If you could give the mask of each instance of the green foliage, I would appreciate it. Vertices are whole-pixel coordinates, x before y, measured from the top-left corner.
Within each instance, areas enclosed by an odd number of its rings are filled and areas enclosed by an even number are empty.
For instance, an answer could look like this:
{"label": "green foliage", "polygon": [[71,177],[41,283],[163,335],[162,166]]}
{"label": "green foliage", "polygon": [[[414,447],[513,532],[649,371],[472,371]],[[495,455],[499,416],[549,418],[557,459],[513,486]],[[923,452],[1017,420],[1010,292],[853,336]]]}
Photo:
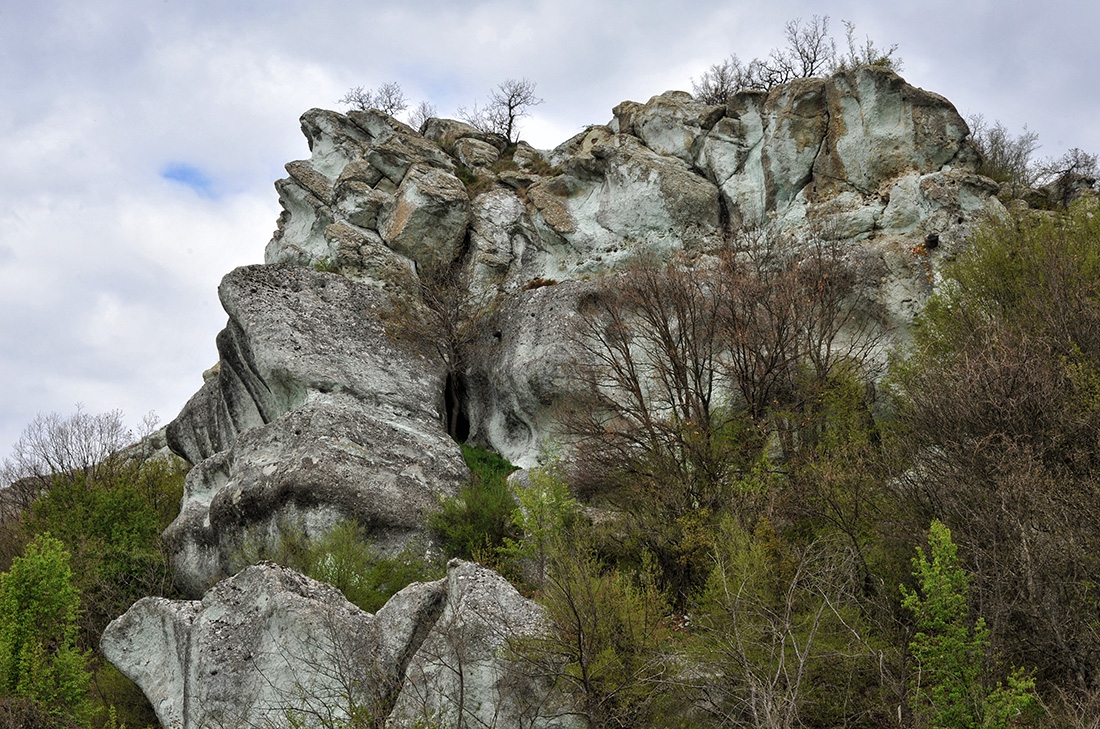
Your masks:
{"label": "green foliage", "polygon": [[460,491],[458,497],[444,500],[440,511],[429,520],[429,527],[442,538],[447,556],[491,562],[498,549],[504,546],[506,538],[516,537],[513,520],[516,504],[508,486],[507,477],[516,468],[497,455],[488,450],[462,445],[462,453],[473,474],[471,479]]}
{"label": "green foliage", "polygon": [[14,560],[9,572],[0,575],[0,698],[26,698],[53,716],[73,718],[81,723],[89,717],[90,706],[87,698],[90,674],[86,669],[88,655],[76,647],[81,596],[74,585],[68,554],[60,541],[43,533],[29,543],[23,556]]}
{"label": "green foliage", "polygon": [[927,726],[937,729],[1001,729],[1018,725],[1035,704],[1034,681],[1019,668],[1011,672],[1007,683],[988,688],[987,653],[989,649],[989,632],[982,617],[970,622],[968,603],[970,578],[959,564],[956,548],[949,529],[939,521],[932,521],[929,533],[929,556],[918,547],[913,563],[920,590],[912,592],[902,585],[903,606],[914,614],[917,630],[908,646],[916,664],[910,683],[910,705],[914,714]]}
{"label": "green foliage", "polygon": [[988,222],[975,236],[970,249],[945,271],[946,281],[920,318],[913,350],[891,372],[897,429],[889,441],[910,464],[901,480],[920,520],[914,531],[934,517],[944,521],[968,548],[979,605],[992,630],[990,641],[1014,663],[1036,667],[1041,684],[1092,686],[1100,675],[1096,654],[1100,647],[1100,603],[1094,587],[1100,579],[1100,533],[1097,529],[1095,486],[1100,473],[1096,444],[1100,439],[1100,221],[1095,204],[1080,204],[1064,214],[1022,214]]}
{"label": "green foliage", "polygon": [[286,521],[279,524],[280,540],[273,546],[264,538],[248,538],[233,557],[237,569],[264,560],[272,561],[335,587],[351,602],[367,612],[376,612],[391,597],[412,582],[437,579],[441,574],[440,566],[427,560],[423,552],[411,546],[393,558],[375,554],[361,524],[353,520],[344,520],[314,539]]}
{"label": "green foliage", "polygon": [[92,683],[92,695],[98,706],[93,725],[105,729],[140,729],[144,727],[157,727],[159,723],[155,711],[140,688],[109,663],[104,661],[94,668]]}
{"label": "green foliage", "polygon": [[761,727],[838,726],[856,716],[886,716],[887,694],[883,687],[896,654],[869,625],[858,602],[859,584],[855,555],[838,540],[786,541],[763,519],[751,533],[727,518],[722,524],[712,552],[714,567],[691,612],[693,622],[689,644],[691,654],[700,664],[698,687],[712,701],[712,712],[722,718],[724,725]]}
{"label": "green foliage", "polygon": [[515,497],[519,505],[513,513],[512,520],[520,536],[515,539],[505,535],[500,552],[504,557],[529,568],[524,570],[530,580],[536,585],[541,585],[549,567],[549,560],[556,542],[569,532],[580,511],[580,504],[572,497],[567,482],[561,477],[551,471],[536,469],[529,473],[530,484],[518,489]]}
{"label": "green foliage", "polygon": [[314,262],[313,269],[318,272],[336,273],[340,273],[340,267],[335,257],[326,256],[321,258]]}
{"label": "green foliage", "polygon": [[551,627],[546,635],[512,642],[516,657],[538,675],[548,676],[573,698],[588,727],[657,727],[670,708],[667,699],[673,667],[667,651],[669,605],[657,588],[651,572],[641,572],[633,576],[606,568],[583,538],[573,537],[555,541],[549,561],[548,581],[537,598],[546,608]]}
{"label": "green foliage", "polygon": [[57,479],[51,489],[34,503],[24,523],[29,534],[50,533],[64,544],[72,559],[75,583],[83,597],[83,642],[94,647],[108,622],[124,612],[134,602],[144,596],[170,594],[171,582],[166,559],[160,543],[160,535],[178,509],[185,469],[181,464],[150,461],[143,464],[116,469],[111,478],[89,479],[80,473]]}

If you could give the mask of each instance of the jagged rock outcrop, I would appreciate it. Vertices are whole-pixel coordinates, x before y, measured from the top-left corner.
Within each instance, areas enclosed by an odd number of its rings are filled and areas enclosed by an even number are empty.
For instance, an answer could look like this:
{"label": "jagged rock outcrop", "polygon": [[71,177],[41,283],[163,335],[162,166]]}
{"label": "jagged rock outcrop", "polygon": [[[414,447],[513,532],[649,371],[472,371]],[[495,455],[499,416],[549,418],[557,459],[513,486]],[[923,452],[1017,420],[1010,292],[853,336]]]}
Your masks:
{"label": "jagged rock outcrop", "polygon": [[352,711],[391,727],[415,726],[417,720],[448,726],[459,726],[458,716],[471,725],[569,727],[570,720],[552,718],[564,704],[538,677],[528,677],[506,659],[502,650],[508,637],[534,635],[545,628],[540,607],[522,597],[499,575],[473,564],[452,560],[445,579],[407,586],[373,616],[348,603],[337,590],[269,562],[253,566],[211,588],[200,602],[145,598],[108,626],[101,644],[105,656],[145,691],[163,726],[187,729],[233,726],[286,726],[293,715],[309,726],[340,726]]}
{"label": "jagged rock outcrop", "polygon": [[243,267],[226,276],[218,292],[231,320],[218,339],[221,367],[167,428],[171,448],[196,465],[188,475],[180,514],[164,535],[178,576],[186,590],[198,596],[213,582],[235,571],[235,555],[244,540],[276,541],[285,522],[311,536],[342,519],[355,518],[369,528],[375,547],[393,553],[414,540],[427,538],[426,517],[437,509],[440,497],[454,495],[469,474],[456,445],[442,427],[443,374],[440,367],[395,345],[379,319],[389,302],[376,288],[340,276],[287,265]]}
{"label": "jagged rock outcrop", "polygon": [[372,526],[378,547],[392,550],[423,534],[423,520],[441,495],[453,494],[466,473],[442,426],[446,378],[443,365],[397,345],[380,320],[395,299],[416,308],[418,274],[458,266],[473,299],[493,309],[492,323],[451,383],[473,442],[488,445],[520,465],[531,466],[555,432],[555,405],[569,394],[568,362],[577,354],[569,327],[578,293],[593,280],[636,260],[705,256],[719,249],[742,226],[760,224],[841,241],[872,280],[866,310],[877,312],[879,328],[900,337],[936,281],[938,261],[953,256],[976,220],[997,208],[995,183],[977,175],[964,121],[947,99],[911,86],[889,70],[866,68],[735,95],[725,106],[706,106],[681,91],[616,106],[611,124],[589,128],[546,154],[452,120],[429,120],[422,135],[380,112],[308,111],[301,119],[312,157],[287,164],[289,177],[276,183],[284,210],[266,253],[267,266],[243,269],[227,276],[220,293],[231,321],[219,337],[220,369],[168,428],[170,446],[194,464],[180,518],[165,535],[188,588],[195,594],[232,570],[232,552],[245,532],[277,540],[280,520],[290,519],[310,532],[341,518],[354,515]]}
{"label": "jagged rock outcrop", "polygon": [[[681,91],[616,106],[610,124],[592,126],[546,153],[452,120],[429,119],[422,134],[379,112],[309,110],[301,119],[312,157],[286,165],[288,177],[275,183],[283,210],[261,265],[228,274],[218,290],[230,320],[218,339],[220,361],[166,433],[171,449],[192,462],[180,515],[164,536],[183,587],[195,597],[239,567],[242,543],[276,543],[287,523],[311,537],[347,517],[365,524],[376,549],[391,553],[428,537],[425,523],[442,496],[454,495],[469,474],[447,427],[525,467],[556,437],[559,406],[577,384],[570,364],[582,355],[575,334],[580,302],[613,273],[637,260],[706,263],[746,229],[762,225],[791,238],[836,242],[863,278],[860,323],[898,340],[933,288],[941,261],[956,255],[976,221],[999,210],[995,183],[978,175],[966,125],[948,100],[909,85],[888,69],[862,68],[733,96],[725,106],[704,105]],[[370,674],[357,685],[397,724],[455,719],[460,711],[503,726],[547,697],[522,675],[508,692],[500,650],[509,634],[537,629],[539,612],[496,575],[471,565],[453,564],[445,581],[405,589],[374,617],[356,611],[326,588],[272,566],[253,568],[216,586],[199,602],[142,601],[108,630],[104,651],[146,690],[163,720],[194,726],[278,717],[293,699],[333,695],[330,658],[351,646],[359,656],[350,669]],[[395,317],[418,316],[447,300],[436,321],[475,314],[474,356],[429,355],[435,342],[411,342]],[[433,303],[424,294],[426,280],[460,282],[465,288]],[[470,683],[456,683],[455,665],[468,666]]]}

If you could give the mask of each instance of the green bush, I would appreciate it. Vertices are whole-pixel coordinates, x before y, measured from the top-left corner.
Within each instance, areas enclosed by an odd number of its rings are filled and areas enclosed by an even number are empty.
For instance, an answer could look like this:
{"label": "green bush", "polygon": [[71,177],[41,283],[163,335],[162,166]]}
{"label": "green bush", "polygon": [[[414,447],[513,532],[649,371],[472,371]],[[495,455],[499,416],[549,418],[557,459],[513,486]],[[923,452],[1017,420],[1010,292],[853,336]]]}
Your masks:
{"label": "green bush", "polygon": [[513,521],[516,503],[508,487],[507,477],[516,468],[496,454],[484,449],[461,445],[462,453],[473,474],[471,479],[461,490],[456,498],[443,500],[440,511],[430,519],[429,526],[442,539],[447,556],[494,563],[498,550],[506,544],[505,539],[518,537]]}
{"label": "green bush", "polygon": [[172,580],[159,536],[177,510],[185,471],[182,466],[150,462],[142,465],[117,470],[112,478],[89,479],[80,474],[56,479],[50,490],[35,502],[25,520],[25,527],[29,535],[49,533],[62,542],[71,556],[75,583],[82,595],[82,643],[94,648],[107,624],[140,598],[151,595],[172,596]]}
{"label": "green bush", "polygon": [[80,593],[74,585],[68,554],[61,542],[47,534],[39,534],[27,547],[23,556],[15,559],[9,572],[0,575],[0,698],[26,699],[51,716],[69,718],[83,724],[91,715],[88,690],[91,674],[87,671],[88,655],[76,646],[80,608]]}
{"label": "green bush", "polygon": [[993,647],[1017,665],[1035,666],[1038,685],[1089,690],[1100,682],[1100,599],[1094,587],[1100,579],[1100,535],[1095,485],[1100,474],[1096,443],[1100,442],[1100,218],[1096,204],[1081,204],[1064,214],[1022,214],[992,221],[977,232],[968,251],[946,270],[944,283],[920,317],[913,348],[892,372],[896,428],[888,439],[905,465],[898,480],[913,506],[910,532],[919,533],[933,517],[948,525],[958,542],[965,545],[977,603],[990,628]]}
{"label": "green bush", "polygon": [[545,607],[551,630],[542,636],[512,641],[511,647],[518,661],[529,672],[549,678],[573,699],[576,709],[590,727],[667,727],[666,716],[677,711],[677,704],[669,700],[677,685],[669,679],[674,671],[668,624],[670,608],[648,570],[633,575],[607,568],[584,538],[555,539],[548,564],[548,580],[536,598]]}
{"label": "green bush", "polygon": [[282,521],[279,526],[280,540],[273,546],[264,539],[247,539],[234,556],[237,569],[264,560],[272,561],[338,588],[349,601],[368,612],[376,612],[395,594],[412,582],[432,580],[442,576],[442,567],[428,560],[422,550],[412,546],[393,557],[381,556],[374,551],[362,525],[354,520],[344,520],[314,539],[292,524]]}
{"label": "green bush", "polygon": [[919,547],[913,561],[914,575],[920,584],[919,591],[912,591],[902,586],[903,604],[916,618],[917,630],[908,646],[915,662],[910,681],[910,706],[921,725],[941,729],[1005,729],[1018,725],[1037,705],[1033,680],[1020,669],[1011,670],[1006,684],[991,685],[987,663],[989,632],[982,617],[971,622],[968,604],[970,578],[959,564],[956,545],[952,542],[950,530],[939,521],[933,521],[929,533],[929,553],[927,557]]}

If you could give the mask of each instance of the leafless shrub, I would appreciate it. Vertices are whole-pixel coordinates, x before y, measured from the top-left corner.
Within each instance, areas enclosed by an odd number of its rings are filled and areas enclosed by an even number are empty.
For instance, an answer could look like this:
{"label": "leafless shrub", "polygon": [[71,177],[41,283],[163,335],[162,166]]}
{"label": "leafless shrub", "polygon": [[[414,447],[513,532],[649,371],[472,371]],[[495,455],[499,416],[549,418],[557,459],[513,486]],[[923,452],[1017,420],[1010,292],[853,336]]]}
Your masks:
{"label": "leafless shrub", "polygon": [[884,49],[877,46],[868,37],[862,45],[855,40],[855,25],[844,20],[848,54],[838,54],[835,41],[829,34],[829,16],[815,16],[805,23],[801,18],[787,22],[784,28],[785,46],[772,50],[765,58],[757,58],[744,65],[735,53],[722,62],[711,66],[697,81],[692,80],[694,94],[697,99],[707,104],[725,104],[735,94],[744,90],[768,90],[796,79],[809,78],[865,66],[885,67],[896,72],[901,70],[902,60],[896,56],[897,44]]}
{"label": "leafless shrub", "polygon": [[535,83],[527,79],[508,79],[499,84],[491,91],[487,104],[481,108],[475,103],[471,109],[460,107],[458,111],[459,117],[481,131],[502,136],[512,143],[519,141],[519,119],[530,114],[530,108],[543,103],[543,100],[535,95]]}
{"label": "leafless shrub", "polygon": [[408,104],[400,85],[395,82],[388,82],[379,86],[377,90],[365,89],[361,86],[352,87],[338,102],[347,105],[351,108],[364,111],[373,109],[394,117],[407,108]]}
{"label": "leafless shrub", "polygon": [[971,134],[971,141],[982,159],[977,172],[1002,184],[1002,196],[1011,199],[1019,198],[1037,182],[1038,172],[1031,157],[1039,147],[1038,134],[1025,128],[1021,134],[1014,137],[999,120],[990,125],[980,113],[968,117]]}
{"label": "leafless shrub", "polygon": [[427,101],[421,101],[413,110],[409,116],[408,122],[411,127],[419,131],[429,119],[437,117],[438,112],[435,106]]}
{"label": "leafless shrub", "polygon": [[899,45],[894,44],[885,49],[878,46],[867,35],[862,45],[855,40],[855,25],[849,21],[843,21],[846,31],[846,43],[848,50],[847,55],[838,55],[834,60],[832,72],[854,69],[863,66],[869,66],[887,68],[899,74],[903,69],[903,61],[896,54]]}

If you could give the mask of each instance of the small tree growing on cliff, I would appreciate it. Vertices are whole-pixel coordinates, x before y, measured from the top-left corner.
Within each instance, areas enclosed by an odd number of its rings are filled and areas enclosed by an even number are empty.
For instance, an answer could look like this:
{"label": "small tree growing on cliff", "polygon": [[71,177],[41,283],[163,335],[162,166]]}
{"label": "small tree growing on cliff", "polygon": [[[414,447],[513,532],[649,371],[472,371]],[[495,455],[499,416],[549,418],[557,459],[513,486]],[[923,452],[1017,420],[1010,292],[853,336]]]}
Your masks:
{"label": "small tree growing on cliff", "polygon": [[501,82],[490,92],[489,101],[484,107],[480,107],[475,103],[471,109],[459,108],[458,113],[462,119],[481,131],[501,135],[511,142],[518,142],[518,123],[519,119],[530,114],[530,108],[543,103],[543,100],[535,95],[536,83],[526,79],[510,79]]}
{"label": "small tree growing on cliff", "polygon": [[394,308],[386,316],[386,322],[392,336],[406,341],[423,352],[437,356],[445,367],[446,377],[444,400],[446,418],[445,425],[450,436],[460,442],[465,441],[468,426],[462,415],[463,375],[486,320],[495,310],[498,301],[490,296],[480,296],[471,290],[470,281],[459,260],[454,263],[425,266],[418,273],[418,298],[407,297],[394,299]]}
{"label": "small tree growing on cliff", "polygon": [[352,87],[338,102],[349,106],[354,109],[364,111],[375,109],[389,115],[394,116],[408,108],[408,103],[400,86],[397,82],[387,82],[375,89],[365,89],[361,86]]}

